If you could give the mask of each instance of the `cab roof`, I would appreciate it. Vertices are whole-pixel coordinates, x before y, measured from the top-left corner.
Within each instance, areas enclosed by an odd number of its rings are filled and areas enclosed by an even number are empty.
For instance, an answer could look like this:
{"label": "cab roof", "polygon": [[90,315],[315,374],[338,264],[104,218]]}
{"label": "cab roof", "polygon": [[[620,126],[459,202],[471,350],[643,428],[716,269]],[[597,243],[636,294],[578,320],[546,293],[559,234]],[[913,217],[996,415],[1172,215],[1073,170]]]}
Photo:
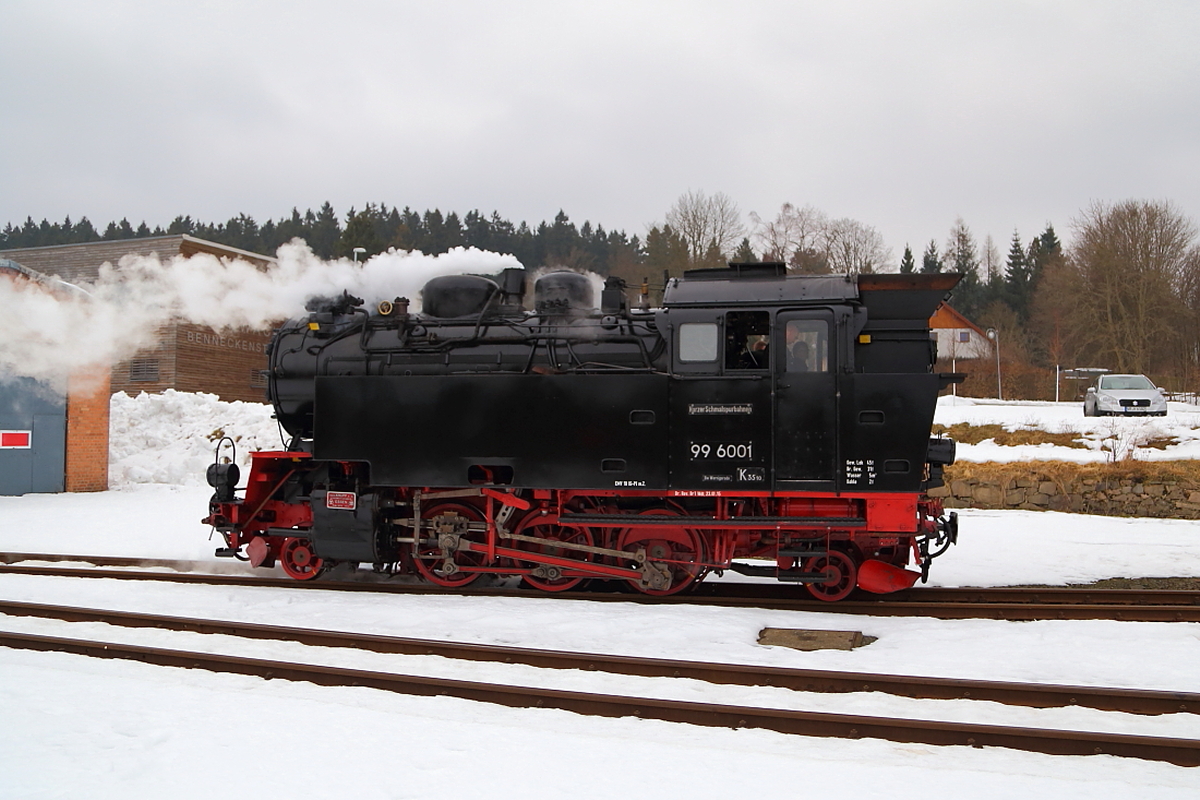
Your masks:
{"label": "cab roof", "polygon": [[664,292],[663,305],[667,308],[720,306],[778,306],[839,304],[850,303],[866,305],[872,317],[928,319],[962,277],[956,273],[922,274],[788,275],[784,264],[777,262],[757,263],[732,263],[726,268],[693,270],[669,281]]}

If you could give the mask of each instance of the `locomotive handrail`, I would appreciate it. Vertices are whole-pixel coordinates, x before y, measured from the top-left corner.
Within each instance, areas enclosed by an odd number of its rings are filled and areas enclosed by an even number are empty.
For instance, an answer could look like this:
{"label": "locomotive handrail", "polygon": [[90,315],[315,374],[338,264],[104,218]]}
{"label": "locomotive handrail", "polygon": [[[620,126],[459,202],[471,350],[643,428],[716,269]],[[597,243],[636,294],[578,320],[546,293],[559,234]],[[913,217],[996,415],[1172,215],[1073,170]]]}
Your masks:
{"label": "locomotive handrail", "polygon": [[[456,349],[488,345],[527,345],[531,346],[530,362],[540,343],[564,342],[570,352],[572,343],[589,343],[595,338],[584,334],[548,333],[539,332],[521,335],[490,338],[473,337],[458,339],[448,339],[422,345],[410,342],[399,345],[376,347],[365,341],[361,346],[362,351],[369,355],[400,353],[419,355],[423,353],[445,353]],[[647,350],[643,338],[635,335],[606,336],[606,343],[636,344],[646,370],[657,371],[652,364],[666,346],[661,337],[652,352]],[[571,355],[579,362],[578,358],[571,350]],[[613,369],[623,369],[616,365]]]}

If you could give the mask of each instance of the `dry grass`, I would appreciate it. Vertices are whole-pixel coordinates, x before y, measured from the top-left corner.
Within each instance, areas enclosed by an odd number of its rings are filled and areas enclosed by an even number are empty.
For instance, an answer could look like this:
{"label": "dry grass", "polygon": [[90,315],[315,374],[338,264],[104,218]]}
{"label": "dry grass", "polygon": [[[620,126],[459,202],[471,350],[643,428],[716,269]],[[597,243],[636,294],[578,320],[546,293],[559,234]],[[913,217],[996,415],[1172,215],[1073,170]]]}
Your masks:
{"label": "dry grass", "polygon": [[994,424],[982,425],[972,425],[968,423],[958,423],[950,426],[935,424],[933,428],[933,435],[944,434],[958,442],[965,444],[976,444],[988,440],[994,440],[996,444],[1006,446],[1051,444],[1082,449],[1087,449],[1087,445],[1083,443],[1081,434],[1075,432],[1053,433],[1036,429],[1021,428],[1015,431],[1009,431],[1002,426]]}
{"label": "dry grass", "polygon": [[[974,425],[967,423],[959,423],[949,426],[935,424],[932,429],[934,435],[944,434],[962,444],[975,444],[992,439],[997,445],[1008,446],[1049,444],[1080,449],[1089,449],[1085,435],[1078,432],[1055,433],[1025,427],[1011,432],[998,424]],[[1176,437],[1160,436],[1151,438],[1139,439],[1136,443],[1136,447],[1163,450],[1179,442]]]}
{"label": "dry grass", "polygon": [[1179,482],[1200,486],[1200,462],[1189,460],[1148,462],[1132,460],[1124,460],[1112,463],[1079,464],[1061,461],[1013,462],[960,462],[946,468],[947,481],[962,480],[1001,485],[1009,480],[1028,479],[1053,481],[1061,487],[1088,480],[1103,481],[1126,480],[1143,483]]}
{"label": "dry grass", "polygon": [[1138,442],[1139,447],[1163,450],[1172,445],[1179,444],[1180,440],[1176,437],[1169,437],[1164,436],[1160,437],[1148,438]]}

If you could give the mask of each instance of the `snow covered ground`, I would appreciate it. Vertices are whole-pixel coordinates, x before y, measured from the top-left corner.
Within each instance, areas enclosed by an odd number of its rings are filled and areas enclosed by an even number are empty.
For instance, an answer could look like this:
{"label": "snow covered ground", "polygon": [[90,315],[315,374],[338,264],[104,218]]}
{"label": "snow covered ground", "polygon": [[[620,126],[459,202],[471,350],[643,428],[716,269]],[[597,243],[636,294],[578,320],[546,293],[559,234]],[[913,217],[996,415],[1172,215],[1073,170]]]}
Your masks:
{"label": "snow covered ground", "polygon": [[[941,397],[934,422],[948,426],[960,423],[976,425],[999,425],[1010,431],[1033,429],[1056,433],[1075,433],[1082,448],[1047,444],[1035,445],[1001,446],[990,440],[973,445],[958,445],[957,456],[962,461],[1002,461],[1059,460],[1081,463],[1094,463],[1112,460],[1114,455],[1145,460],[1172,460],[1200,458],[1200,407],[1171,401],[1167,417],[1083,417],[1081,402],[1064,403],[1024,401],[1014,402],[958,397]],[[1143,446],[1154,440],[1176,440],[1162,449]]]}
{"label": "snow covered ground", "polygon": [[[834,794],[868,798],[1194,798],[1200,795],[1200,770],[1105,756],[1055,757],[1006,751],[792,737],[761,731],[708,729],[634,719],[593,719],[553,710],[510,709],[451,699],[405,697],[367,689],[333,688],[0,648],[0,798],[263,798],[496,798],[787,797]],[[0,597],[487,643],[771,665],[1200,691],[1200,623],[1012,622],[845,617],[832,614],[522,599],[340,595],[322,592],[191,586],[0,575]],[[280,443],[265,406],[218,403],[210,397],[170,393],[113,400],[112,492],[0,498],[0,550],[147,556],[215,562],[202,518],[209,493],[202,474],[222,433],[238,437],[239,454]],[[218,637],[0,617],[3,628],[68,636],[100,631],[109,639],[417,673],[789,708],[1130,732],[1200,739],[1200,715],[1144,717],[1071,709],[1030,710],[961,701],[916,701],[870,694],[830,696],[665,680],[536,671],[526,667],[457,663],[441,658],[351,653]],[[960,543],[934,565],[931,585],[1066,583],[1122,576],[1200,576],[1200,522],[1116,519],[1052,513],[963,511]],[[1084,419],[1077,404],[1003,403],[950,398],[939,408],[938,421],[1080,431],[1081,438],[1142,437],[1152,425],[1183,442],[1147,457],[1194,457],[1200,409],[1176,405],[1165,420]],[[757,645],[758,630],[766,626],[861,630],[879,640],[858,650],[805,653]],[[958,449],[963,459],[1107,458],[1102,449],[1007,448],[987,443]]]}

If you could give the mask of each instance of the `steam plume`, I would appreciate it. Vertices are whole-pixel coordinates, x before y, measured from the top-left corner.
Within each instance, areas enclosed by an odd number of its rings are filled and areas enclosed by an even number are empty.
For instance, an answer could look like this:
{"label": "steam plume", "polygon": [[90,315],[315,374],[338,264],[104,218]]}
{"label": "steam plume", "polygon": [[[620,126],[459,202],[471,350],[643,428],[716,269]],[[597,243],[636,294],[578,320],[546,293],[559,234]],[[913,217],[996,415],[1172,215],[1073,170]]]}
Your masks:
{"label": "steam plume", "polygon": [[206,254],[162,260],[156,256],[126,256],[115,265],[105,264],[95,282],[81,285],[86,293],[51,291],[37,282],[0,280],[0,378],[13,375],[29,376],[61,388],[71,373],[113,364],[156,342],[160,326],[176,321],[205,325],[220,331],[241,328],[262,329],[303,312],[306,299],[348,291],[372,306],[380,300],[406,296],[414,302],[413,310],[419,310],[419,290],[430,278],[448,274],[494,274],[507,267],[520,267],[514,256],[461,248],[434,257],[417,252],[387,252],[359,264],[347,260],[323,261],[302,242],[297,240],[278,249],[276,266],[266,271],[246,261],[222,259]]}

